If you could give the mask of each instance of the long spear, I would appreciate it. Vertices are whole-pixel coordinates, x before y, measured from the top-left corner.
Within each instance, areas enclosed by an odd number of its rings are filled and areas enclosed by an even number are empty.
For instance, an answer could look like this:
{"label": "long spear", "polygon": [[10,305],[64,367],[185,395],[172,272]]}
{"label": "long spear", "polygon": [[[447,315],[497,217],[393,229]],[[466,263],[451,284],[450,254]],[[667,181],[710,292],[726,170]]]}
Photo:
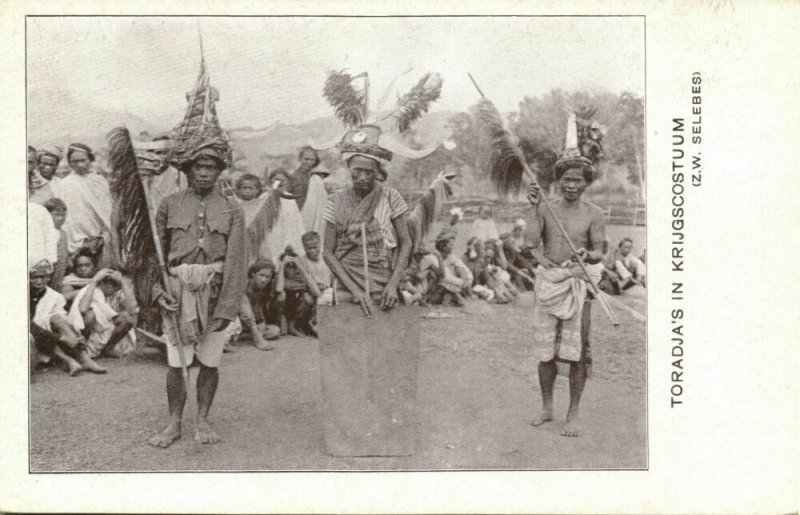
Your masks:
{"label": "long spear", "polygon": [[[554,221],[562,236],[569,246],[572,256],[577,262],[589,283],[594,296],[599,299],[601,306],[615,327],[620,325],[605,297],[601,295],[601,291],[595,281],[589,274],[585,264],[578,251],[560,220],[555,214],[548,200],[542,192],[541,199],[548,213]],[[521,157],[517,157],[518,151],[515,146],[512,158],[518,161],[517,166],[521,166],[523,173],[530,183],[539,185],[536,176]],[[510,182],[508,177],[493,177],[493,179],[498,180],[501,188],[508,188]],[[490,102],[481,90],[472,75],[468,73],[470,79],[478,92],[486,102]]]}
{"label": "long spear", "polygon": [[[121,246],[129,251],[126,260],[128,266],[134,273],[138,273],[148,266],[148,256],[153,256],[147,240],[153,245],[158,260],[164,291],[173,296],[167,268],[153,215],[152,202],[147,179],[140,174],[129,132],[124,126],[113,129],[108,135],[109,151],[109,162],[113,170],[119,174],[119,191],[121,215],[126,217],[122,235],[125,240]],[[177,345],[185,392],[196,404],[196,398],[192,391],[190,377],[183,350],[184,338],[175,312],[167,312],[172,329],[169,339],[172,344]],[[198,409],[193,417],[195,437],[198,429]]]}

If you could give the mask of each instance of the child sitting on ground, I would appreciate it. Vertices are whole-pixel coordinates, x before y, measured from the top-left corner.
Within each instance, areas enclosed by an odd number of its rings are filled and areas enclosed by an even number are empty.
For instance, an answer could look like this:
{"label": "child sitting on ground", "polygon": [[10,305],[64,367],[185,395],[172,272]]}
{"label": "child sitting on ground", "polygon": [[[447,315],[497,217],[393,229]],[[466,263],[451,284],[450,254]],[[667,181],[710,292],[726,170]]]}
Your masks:
{"label": "child sitting on ground", "polygon": [[316,302],[326,303],[332,294],[331,283],[331,274],[327,266],[320,256],[320,235],[312,230],[304,234],[301,238],[305,253],[303,257],[298,257],[290,246],[281,257],[277,292],[285,292],[285,305],[284,314],[287,324],[287,333],[297,336],[308,335],[316,336]]}
{"label": "child sitting on ground", "polygon": [[441,266],[441,274],[439,280],[439,286],[434,294],[432,303],[437,304],[464,306],[465,302],[464,296],[470,293],[473,280],[472,273],[454,252],[455,234],[445,229],[437,238],[436,249],[439,254]]}
{"label": "child sitting on ground", "polygon": [[506,270],[506,263],[505,258],[500,249],[501,243],[495,240],[487,240],[485,244],[486,271],[487,275],[486,282],[487,287],[494,291],[495,297],[495,301],[502,304],[510,302],[516,297],[518,293],[511,281],[511,276]]}
{"label": "child sitting on ground", "polygon": [[259,350],[268,351],[274,349],[266,342],[278,338],[280,334],[279,324],[283,307],[275,290],[276,275],[275,266],[269,259],[258,259],[248,268],[248,283],[245,296],[243,298],[239,316],[244,329],[249,330],[254,344]]}

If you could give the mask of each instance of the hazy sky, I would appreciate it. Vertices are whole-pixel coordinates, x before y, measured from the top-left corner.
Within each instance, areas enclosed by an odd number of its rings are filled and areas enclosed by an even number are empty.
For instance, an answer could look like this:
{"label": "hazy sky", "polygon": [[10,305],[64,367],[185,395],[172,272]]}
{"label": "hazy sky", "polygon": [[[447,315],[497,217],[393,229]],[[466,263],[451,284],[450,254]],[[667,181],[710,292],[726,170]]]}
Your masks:
{"label": "hazy sky", "polygon": [[427,71],[438,71],[444,78],[443,93],[435,109],[463,110],[478,98],[465,72],[470,71],[488,96],[503,110],[514,110],[525,95],[533,96],[555,89],[600,88],[614,92],[644,93],[643,18],[145,18],[28,18],[28,87],[60,90],[104,108],[125,109],[157,125],[172,126],[182,117],[186,92],[192,88],[199,66],[198,23],[202,31],[206,58],[213,84],[222,94],[217,110],[224,127],[269,125],[276,122],[297,123],[332,114],[321,93],[327,70],[345,68],[354,73],[369,71],[372,86],[371,97],[377,102],[394,78],[410,67],[414,70],[400,78],[390,98],[391,104]]}

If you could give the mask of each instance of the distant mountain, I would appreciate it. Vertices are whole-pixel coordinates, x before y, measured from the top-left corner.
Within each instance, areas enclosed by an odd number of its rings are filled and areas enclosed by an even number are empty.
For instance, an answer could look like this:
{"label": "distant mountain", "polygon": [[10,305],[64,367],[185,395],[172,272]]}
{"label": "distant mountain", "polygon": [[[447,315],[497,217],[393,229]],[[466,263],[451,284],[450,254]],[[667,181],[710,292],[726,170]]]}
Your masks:
{"label": "distant mountain", "polygon": [[[298,149],[309,143],[309,138],[313,138],[318,143],[329,142],[342,135],[344,130],[340,121],[332,116],[312,120],[301,124],[290,124],[277,123],[269,127],[261,128],[246,127],[233,129],[228,131],[234,151],[234,156],[238,154],[237,167],[254,171],[261,171],[266,166],[289,155],[289,160],[293,159]],[[451,132],[447,125],[447,121],[455,113],[448,111],[439,111],[425,115],[414,126],[417,139],[424,145],[442,142],[450,137]],[[379,123],[385,130],[390,130],[392,120],[388,119]],[[383,117],[378,115],[379,120]]]}
{"label": "distant mountain", "polygon": [[44,89],[30,87],[27,92],[27,121],[28,137],[31,144],[65,144],[78,141],[83,142],[93,147],[103,147],[105,135],[113,128],[122,125],[127,126],[134,136],[143,131],[156,133],[169,129],[154,125],[133,114],[123,110],[107,109],[90,104],[56,88]]}
{"label": "distant mountain", "polygon": [[[105,135],[113,128],[121,125],[126,126],[135,138],[142,130],[154,134],[172,129],[153,124],[123,109],[106,109],[81,100],[56,88],[47,89],[30,87],[27,94],[27,117],[28,137],[31,144],[66,144],[79,141],[98,149],[105,147]],[[319,143],[332,141],[344,132],[341,122],[333,115],[295,124],[278,123],[262,128],[249,126],[233,128],[223,127],[228,133],[234,152],[235,164],[237,168],[259,173],[267,166],[294,166],[297,149],[309,143],[309,137]],[[427,114],[415,123],[416,138],[424,145],[443,141],[451,137],[446,121],[455,113],[448,111],[436,111]],[[393,119],[382,119],[386,115],[378,115],[379,125],[390,131]]]}

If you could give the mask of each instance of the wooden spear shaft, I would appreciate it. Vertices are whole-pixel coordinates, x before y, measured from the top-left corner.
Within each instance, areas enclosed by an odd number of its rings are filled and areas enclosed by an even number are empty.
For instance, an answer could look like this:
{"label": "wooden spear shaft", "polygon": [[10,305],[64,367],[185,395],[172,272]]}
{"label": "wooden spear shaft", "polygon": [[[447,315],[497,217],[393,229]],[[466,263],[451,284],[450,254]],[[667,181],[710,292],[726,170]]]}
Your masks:
{"label": "wooden spear shaft", "polygon": [[[369,275],[368,254],[367,250],[366,227],[366,222],[362,222],[361,227],[362,251],[363,258],[364,284],[365,291],[367,298],[367,302],[371,304],[371,296]],[[368,313],[366,317],[371,319],[372,315]]]}
{"label": "wooden spear shaft", "polygon": [[[149,186],[146,178],[140,175],[140,179],[144,192],[148,215],[148,219],[162,276],[162,283],[165,292],[174,297],[170,284],[168,271],[161,244],[155,223],[153,212]],[[184,353],[183,346],[184,339],[182,333],[176,313],[168,310],[166,313],[170,320],[173,330],[169,337],[171,344],[176,345],[180,363],[186,396],[195,400],[190,402],[196,403],[196,397],[193,393],[189,372]],[[194,405],[194,415],[193,419],[195,436],[197,435],[198,429],[198,420],[199,410],[198,406]]]}
{"label": "wooden spear shaft", "polygon": [[[545,198],[544,193],[540,188],[541,198],[548,213],[555,222],[557,227],[570,248],[572,255],[576,260],[589,283],[595,297],[599,299],[601,306],[609,317],[615,327],[620,325],[605,297],[601,295],[601,291],[595,281],[589,274],[585,264],[577,249],[568,234],[565,228],[554,212],[546,197]],[[535,175],[530,169],[524,161],[520,159],[524,173],[529,182],[539,185]],[[483,93],[470,73],[468,73],[469,78],[483,99],[487,99]]]}

